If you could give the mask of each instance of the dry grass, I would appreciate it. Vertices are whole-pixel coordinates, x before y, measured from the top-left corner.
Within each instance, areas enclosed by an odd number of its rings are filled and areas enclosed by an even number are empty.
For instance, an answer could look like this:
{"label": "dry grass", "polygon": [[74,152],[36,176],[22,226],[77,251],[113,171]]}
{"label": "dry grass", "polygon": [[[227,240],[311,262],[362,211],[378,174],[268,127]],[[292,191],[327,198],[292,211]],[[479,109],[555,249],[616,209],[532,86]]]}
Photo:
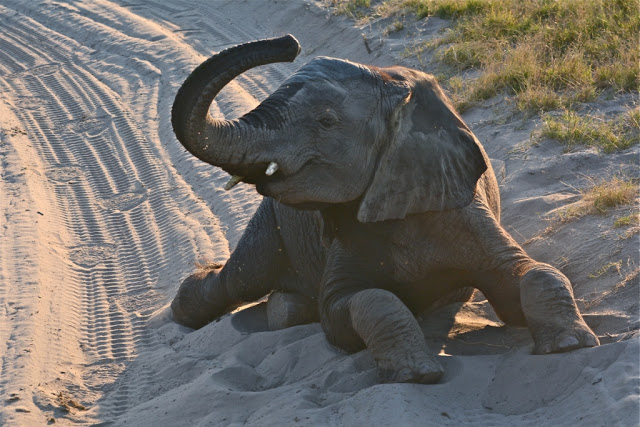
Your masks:
{"label": "dry grass", "polygon": [[630,205],[625,216],[619,216],[613,221],[612,228],[617,229],[624,227],[623,231],[615,233],[615,240],[625,240],[632,237],[640,232],[640,212],[634,204],[640,192],[640,188],[635,180],[631,180],[620,177],[615,177],[600,181],[588,177],[589,184],[585,189],[580,191],[582,197],[577,201],[565,207],[556,209],[549,215],[544,218],[550,223],[543,231],[523,242],[524,246],[546,239],[559,231],[567,223],[589,215],[606,215],[613,209],[621,206]]}
{"label": "dry grass", "polygon": [[201,262],[197,262],[196,261],[195,266],[198,271],[205,271],[205,272],[218,270],[222,268],[225,264],[206,259]]}
{"label": "dry grass", "polygon": [[624,114],[615,119],[606,120],[605,118],[592,115],[581,115],[571,110],[563,110],[561,114],[547,114],[543,116],[543,129],[537,132],[537,137],[545,137],[554,139],[564,144],[569,148],[576,144],[584,144],[599,147],[606,152],[610,152],[626,148],[632,145],[640,143],[640,107],[629,110]]}
{"label": "dry grass", "polygon": [[619,275],[621,274],[622,260],[619,260],[619,261],[607,263],[596,271],[588,276],[590,278],[598,278],[602,276],[608,272],[612,269],[614,269]]}
{"label": "dry grass", "polygon": [[355,18],[361,18],[366,15],[362,12],[356,13],[362,8],[366,8],[370,7],[370,0],[325,0],[325,5],[333,8],[334,14],[346,14],[351,16]]}
{"label": "dry grass", "polygon": [[619,206],[633,204],[638,194],[638,185],[631,180],[627,180],[620,177],[613,177],[613,178],[599,182],[592,181],[591,185],[583,191],[581,200],[558,212],[556,217],[562,222],[566,222],[590,214],[606,214],[612,209]]}
{"label": "dry grass", "polygon": [[[620,291],[627,286],[637,281],[640,274],[640,268],[636,267],[625,275],[626,276],[611,289],[598,295],[596,299],[588,302],[584,301],[585,309],[589,309],[598,306],[606,298]],[[620,266],[622,266],[622,260],[618,260],[620,261],[608,264],[602,267],[598,272],[606,268],[604,272],[598,276],[593,277],[593,275],[588,276],[591,278],[595,278],[599,277],[614,266],[617,273],[621,274]],[[629,266],[629,262],[627,262],[627,266]]]}
{"label": "dry grass", "polygon": [[584,200],[588,202],[599,213],[606,213],[612,208],[622,205],[632,204],[637,196],[638,189],[636,184],[629,180],[625,180],[616,177],[609,181],[603,182],[591,188],[585,195]]}

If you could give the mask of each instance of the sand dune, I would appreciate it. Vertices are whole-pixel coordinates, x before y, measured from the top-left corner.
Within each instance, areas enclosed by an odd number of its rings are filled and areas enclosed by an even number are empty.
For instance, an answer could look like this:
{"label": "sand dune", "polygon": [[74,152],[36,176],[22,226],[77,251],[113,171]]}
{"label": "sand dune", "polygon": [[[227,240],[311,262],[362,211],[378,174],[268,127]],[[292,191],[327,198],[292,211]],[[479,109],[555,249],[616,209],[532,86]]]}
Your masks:
{"label": "sand dune", "polygon": [[[577,188],[585,187],[585,176],[606,177],[616,172],[637,177],[638,147],[606,156],[584,147],[568,153],[553,140],[526,148],[535,121],[510,120],[503,101],[470,110],[464,117],[487,149],[501,180],[504,226],[536,259],[558,265],[571,280],[584,316],[604,345],[561,355],[531,356],[531,338],[526,330],[503,327],[483,299],[420,316],[427,339],[448,373],[439,385],[377,384],[373,360],[367,350],[350,356],[328,345],[318,323],[270,332],[260,303],[193,332],[172,322],[166,310],[181,280],[193,270],[195,261],[225,262],[261,199],[251,186],[241,184],[229,193],[222,190],[228,175],[193,158],[175,140],[168,117],[176,90],[191,70],[212,53],[246,41],[292,32],[304,48],[296,63],[271,65],[247,72],[223,91],[213,109],[220,116],[235,117],[258,104],[300,65],[321,54],[377,65],[423,65],[401,54],[413,41],[431,37],[446,22],[435,19],[421,21],[390,37],[382,37],[383,23],[356,29],[346,18],[333,16],[314,1],[96,0],[41,1],[3,0],[0,6],[0,376],[0,425],[91,424],[174,426],[179,425],[387,425],[464,424],[638,425],[640,421],[638,234],[625,238],[626,229],[612,228],[613,217],[629,213],[625,206],[606,216],[587,216],[570,223],[551,223],[549,214],[578,200]],[[591,106],[616,115],[637,99],[637,93]],[[615,268],[596,274],[606,264],[620,261]]]}

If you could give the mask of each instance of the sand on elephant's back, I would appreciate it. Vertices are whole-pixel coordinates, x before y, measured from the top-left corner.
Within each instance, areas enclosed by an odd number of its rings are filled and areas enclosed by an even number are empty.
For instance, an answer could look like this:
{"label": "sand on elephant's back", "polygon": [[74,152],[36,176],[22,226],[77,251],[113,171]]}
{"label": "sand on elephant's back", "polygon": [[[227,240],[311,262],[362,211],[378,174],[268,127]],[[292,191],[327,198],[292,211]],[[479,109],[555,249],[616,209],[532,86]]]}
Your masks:
{"label": "sand on elephant's back", "polygon": [[[211,111],[232,118],[254,107],[301,65],[316,56],[332,56],[380,66],[400,64],[433,72],[428,56],[406,56],[407,49],[434,36],[449,23],[435,18],[417,21],[407,18],[403,31],[387,34],[391,18],[358,28],[345,16],[334,16],[315,1],[123,1],[31,2],[4,0],[0,6],[0,302],[0,425],[92,424],[168,426],[183,425],[393,425],[455,424],[484,425],[635,425],[639,424],[638,235],[629,227],[613,227],[614,219],[630,214],[629,207],[618,207],[605,216],[586,216],[565,224],[551,221],[554,212],[577,202],[587,176],[605,179],[616,172],[637,176],[638,146],[606,156],[583,146],[568,152],[552,140],[530,146],[530,134],[540,121],[512,119],[508,103],[499,97],[463,115],[489,154],[502,190],[502,224],[535,259],[557,265],[572,281],[579,308],[602,342],[601,347],[545,356],[531,355],[532,341],[527,329],[504,327],[481,294],[470,303],[453,305],[417,317],[429,345],[447,372],[439,385],[378,384],[373,358],[367,350],[348,355],[329,345],[318,323],[269,332],[263,303],[249,305],[194,332],[171,321],[168,306],[181,280],[195,269],[194,262],[225,262],[261,199],[251,186],[241,184],[229,193],[221,190],[229,176],[191,157],[175,140],[168,117],[176,90],[192,69],[212,53],[248,40],[293,33],[304,49],[295,63],[256,68],[226,87]],[[622,113],[634,98],[622,95],[589,106],[611,116]]]}

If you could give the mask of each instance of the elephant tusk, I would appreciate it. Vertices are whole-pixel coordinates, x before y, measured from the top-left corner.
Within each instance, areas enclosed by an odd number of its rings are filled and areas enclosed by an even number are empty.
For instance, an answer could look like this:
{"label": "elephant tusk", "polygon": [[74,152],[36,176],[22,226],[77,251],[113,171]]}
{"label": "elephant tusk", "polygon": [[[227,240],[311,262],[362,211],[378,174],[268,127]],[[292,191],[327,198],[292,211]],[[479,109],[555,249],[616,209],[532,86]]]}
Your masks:
{"label": "elephant tusk", "polygon": [[238,184],[244,177],[242,176],[237,175],[233,175],[227,183],[225,185],[223,189],[227,191],[230,190]]}
{"label": "elephant tusk", "polygon": [[[224,188],[226,191],[230,190],[234,187],[241,181],[245,178],[242,176],[236,175],[232,175],[228,182],[225,184]],[[275,162],[271,162],[268,166],[265,172],[266,175],[269,176],[273,175],[278,169],[278,164]]]}
{"label": "elephant tusk", "polygon": [[265,172],[266,175],[269,176],[273,175],[278,169],[278,164],[275,162],[271,162],[268,166]]}

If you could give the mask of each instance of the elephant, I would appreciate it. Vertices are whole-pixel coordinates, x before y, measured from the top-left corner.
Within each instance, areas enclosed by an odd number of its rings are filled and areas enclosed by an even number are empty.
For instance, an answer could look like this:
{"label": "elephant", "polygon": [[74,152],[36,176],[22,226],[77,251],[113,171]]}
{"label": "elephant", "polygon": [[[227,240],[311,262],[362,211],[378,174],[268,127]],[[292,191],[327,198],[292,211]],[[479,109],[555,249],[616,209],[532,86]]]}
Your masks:
{"label": "elephant", "polygon": [[536,355],[599,346],[599,340],[580,315],[569,280],[556,267],[533,260],[500,225],[500,200],[497,182],[485,150],[430,74],[399,66],[383,68],[320,56],[303,65],[253,110],[234,120],[213,118],[208,109],[219,91],[235,77],[252,68],[269,63],[294,61],[301,47],[292,35],[249,42],[218,52],[196,68],[178,90],[172,109],[172,125],[177,139],[192,155],[231,174],[227,189],[240,181],[253,185],[263,198],[226,264],[194,272],[182,282],[170,307],[175,322],[198,329],[240,305],[269,295],[266,312],[271,329],[319,321],[329,343],[350,353],[367,348],[374,358],[380,382],[437,383],[444,370],[428,347],[414,315],[438,303],[469,298],[473,290],[480,289],[504,324],[530,328]]}

